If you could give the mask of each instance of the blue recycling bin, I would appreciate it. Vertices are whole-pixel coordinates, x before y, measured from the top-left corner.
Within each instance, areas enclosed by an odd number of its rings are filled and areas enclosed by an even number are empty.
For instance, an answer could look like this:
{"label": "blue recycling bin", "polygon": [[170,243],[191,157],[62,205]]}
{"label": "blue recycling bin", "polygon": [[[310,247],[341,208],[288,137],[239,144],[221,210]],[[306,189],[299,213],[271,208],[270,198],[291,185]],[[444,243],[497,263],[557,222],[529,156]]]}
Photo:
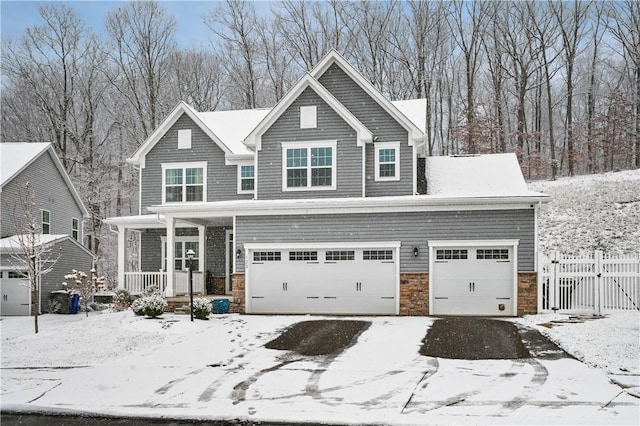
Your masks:
{"label": "blue recycling bin", "polygon": [[214,314],[225,314],[229,312],[230,305],[230,301],[227,299],[212,299],[211,304],[212,302],[212,310]]}
{"label": "blue recycling bin", "polygon": [[73,294],[71,299],[70,314],[78,314],[79,304],[80,295],[78,294]]}

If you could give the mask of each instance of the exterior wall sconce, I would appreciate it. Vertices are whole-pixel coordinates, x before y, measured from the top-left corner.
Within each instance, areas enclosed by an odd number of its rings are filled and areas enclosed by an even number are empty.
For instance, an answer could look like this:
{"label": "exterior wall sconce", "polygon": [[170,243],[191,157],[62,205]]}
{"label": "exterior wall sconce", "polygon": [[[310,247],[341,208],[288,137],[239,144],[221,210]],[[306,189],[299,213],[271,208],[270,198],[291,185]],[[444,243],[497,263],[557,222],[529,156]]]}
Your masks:
{"label": "exterior wall sconce", "polygon": [[413,249],[413,253],[414,257],[418,257],[419,253],[419,251],[418,247],[414,247]]}
{"label": "exterior wall sconce", "polygon": [[241,249],[237,249],[236,252],[236,258],[240,258],[241,254],[242,254],[242,250]]}

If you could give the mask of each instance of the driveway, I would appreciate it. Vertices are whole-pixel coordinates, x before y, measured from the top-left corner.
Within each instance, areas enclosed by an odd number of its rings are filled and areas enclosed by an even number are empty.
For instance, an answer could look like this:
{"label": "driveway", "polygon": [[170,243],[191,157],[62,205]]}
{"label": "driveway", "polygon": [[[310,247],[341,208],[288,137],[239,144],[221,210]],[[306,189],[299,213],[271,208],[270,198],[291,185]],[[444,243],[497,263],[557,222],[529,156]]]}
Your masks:
{"label": "driveway", "polygon": [[[482,423],[501,424],[639,424],[640,400],[627,394],[600,371],[591,368],[568,356],[534,331],[514,327],[511,321],[489,322],[485,319],[441,319],[418,317],[371,317],[354,319],[340,346],[322,355],[305,354],[289,340],[276,341],[296,324],[322,318],[308,317],[262,317],[229,315],[210,321],[197,333],[177,334],[163,346],[173,348],[164,352],[151,348],[105,363],[74,368],[2,368],[2,410],[82,412],[107,415],[219,420],[233,419],[251,422],[288,422],[372,424]],[[452,355],[430,351],[455,348],[467,354],[490,353],[493,347],[512,350],[505,338],[521,342],[509,360],[486,355],[479,359],[452,359]],[[331,339],[331,334],[318,333],[319,339]],[[280,333],[273,333],[275,323],[281,324]],[[504,337],[497,330],[506,330]]]}

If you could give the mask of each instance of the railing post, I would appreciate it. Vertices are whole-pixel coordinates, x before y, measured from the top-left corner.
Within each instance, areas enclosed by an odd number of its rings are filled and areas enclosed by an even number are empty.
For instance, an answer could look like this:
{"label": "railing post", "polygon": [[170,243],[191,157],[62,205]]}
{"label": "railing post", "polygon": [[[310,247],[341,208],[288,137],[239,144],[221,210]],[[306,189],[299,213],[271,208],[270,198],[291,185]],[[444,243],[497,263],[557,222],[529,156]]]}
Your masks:
{"label": "railing post", "polygon": [[595,272],[596,276],[595,295],[595,302],[597,306],[595,310],[597,315],[601,315],[602,309],[602,285],[603,281],[602,277],[603,271],[603,257],[604,255],[602,250],[596,250],[594,256]]}

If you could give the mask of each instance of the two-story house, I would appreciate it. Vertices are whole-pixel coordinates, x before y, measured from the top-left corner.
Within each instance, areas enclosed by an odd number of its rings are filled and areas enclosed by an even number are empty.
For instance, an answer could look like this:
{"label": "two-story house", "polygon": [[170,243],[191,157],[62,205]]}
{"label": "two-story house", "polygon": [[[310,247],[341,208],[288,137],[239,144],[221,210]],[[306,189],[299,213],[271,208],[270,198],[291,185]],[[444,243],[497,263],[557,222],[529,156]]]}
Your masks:
{"label": "two-story house", "polygon": [[[187,250],[194,249],[194,288],[204,294],[206,274],[232,298],[235,312],[420,315],[434,314],[513,315],[536,311],[536,206],[550,199],[545,195],[528,191],[514,155],[449,158],[428,158],[425,171],[419,166],[425,116],[424,100],[389,102],[335,50],[303,77],[273,109],[215,112],[198,112],[181,102],[128,161],[140,170],[140,215],[112,218],[105,221],[118,230],[118,285],[138,293],[152,283],[161,287],[168,299],[187,292]],[[141,240],[138,271],[125,271],[127,234],[135,231]],[[419,188],[426,177],[428,193],[419,195]]]}
{"label": "two-story house", "polygon": [[[93,265],[93,254],[83,246],[83,221],[89,213],[50,143],[0,143],[0,177],[1,181],[0,198],[1,211],[0,218],[0,284],[2,296],[0,311],[1,315],[30,315],[30,307],[41,312],[47,311],[48,301],[52,291],[61,289],[65,275],[76,269],[89,272]],[[25,265],[17,235],[23,233],[26,225],[21,202],[32,198],[35,204],[29,207],[36,222],[39,250],[49,261],[41,265],[49,271],[40,276],[39,288],[40,300],[34,300],[30,286],[24,276]]]}

